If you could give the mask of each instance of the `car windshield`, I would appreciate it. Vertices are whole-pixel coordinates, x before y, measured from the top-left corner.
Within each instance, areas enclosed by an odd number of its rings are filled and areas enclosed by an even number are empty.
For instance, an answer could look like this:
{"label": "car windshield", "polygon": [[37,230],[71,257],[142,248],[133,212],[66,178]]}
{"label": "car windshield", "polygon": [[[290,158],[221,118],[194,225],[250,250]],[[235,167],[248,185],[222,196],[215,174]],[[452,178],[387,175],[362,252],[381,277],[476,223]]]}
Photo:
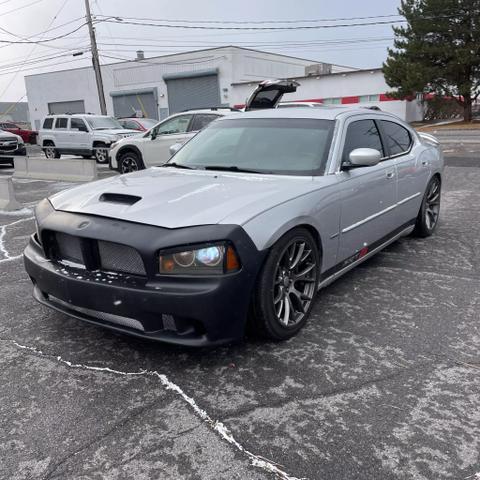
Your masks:
{"label": "car windshield", "polygon": [[90,126],[94,130],[118,129],[123,128],[119,122],[115,118],[111,117],[103,116],[91,116],[86,118],[86,120]]}
{"label": "car windshield", "polygon": [[248,118],[246,119],[225,119],[214,122],[194,137],[173,157],[172,162],[179,166],[202,169],[258,172],[265,173],[299,175],[316,175],[323,174],[330,147],[335,121],[328,120],[285,118],[268,118],[256,119]]}
{"label": "car windshield", "polygon": [[137,122],[142,125],[145,129],[149,129],[155,126],[158,122],[158,120],[150,119],[138,118],[140,119],[136,119]]}

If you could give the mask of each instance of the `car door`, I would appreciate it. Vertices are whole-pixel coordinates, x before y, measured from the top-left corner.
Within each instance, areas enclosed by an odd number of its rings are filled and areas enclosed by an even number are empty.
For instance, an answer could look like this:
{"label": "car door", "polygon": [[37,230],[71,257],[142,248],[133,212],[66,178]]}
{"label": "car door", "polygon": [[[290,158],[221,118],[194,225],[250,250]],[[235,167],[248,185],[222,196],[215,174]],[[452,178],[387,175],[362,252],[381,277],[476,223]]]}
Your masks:
{"label": "car door", "polygon": [[70,118],[69,141],[69,148],[73,151],[78,153],[88,151],[91,149],[90,142],[90,135],[86,123],[80,118]]}
{"label": "car door", "polygon": [[397,174],[397,202],[396,215],[399,225],[403,225],[413,220],[417,217],[421,204],[425,188],[428,181],[430,167],[426,158],[422,159],[417,155],[414,149],[414,134],[401,124],[392,120],[380,120],[379,124],[384,142],[390,158],[395,159]]}
{"label": "car door", "polygon": [[52,133],[54,134],[54,142],[57,149],[61,151],[64,150],[69,150],[70,144],[68,125],[68,117],[57,117],[55,120],[54,129]]}
{"label": "car door", "polygon": [[148,133],[142,140],[143,159],[146,166],[155,165],[160,165],[166,162],[171,156],[169,148],[176,143],[182,143],[194,135],[188,130],[193,118],[193,114],[180,114],[168,119],[151,129]]}
{"label": "car door", "polygon": [[344,125],[343,134],[342,164],[348,163],[350,153],[357,148],[372,148],[380,151],[383,159],[377,165],[351,168],[343,166],[338,173],[342,195],[342,202],[339,232],[340,236],[338,260],[342,262],[365,254],[395,229],[396,223],[394,213],[397,195],[395,160],[387,157],[377,124],[372,118],[362,117],[349,118]]}

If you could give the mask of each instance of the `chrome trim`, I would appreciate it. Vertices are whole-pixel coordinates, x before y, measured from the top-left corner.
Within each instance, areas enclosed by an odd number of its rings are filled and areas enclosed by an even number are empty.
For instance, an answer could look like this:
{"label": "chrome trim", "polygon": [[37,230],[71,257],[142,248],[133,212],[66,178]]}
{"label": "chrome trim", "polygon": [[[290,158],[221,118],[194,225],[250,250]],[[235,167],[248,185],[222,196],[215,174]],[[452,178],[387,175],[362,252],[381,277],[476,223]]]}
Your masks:
{"label": "chrome trim", "polygon": [[346,233],[362,225],[363,224],[380,216],[411,200],[421,195],[421,192],[414,193],[415,194],[405,198],[393,205],[362,220],[343,229],[341,233]]}
{"label": "chrome trim", "polygon": [[359,264],[363,262],[375,254],[379,251],[386,247],[400,238],[409,234],[413,231],[415,225],[411,225],[403,230],[393,237],[369,252],[365,255],[354,262],[328,277],[318,284],[317,291],[325,287],[336,280]]}
{"label": "chrome trim", "polygon": [[401,205],[415,198],[416,198],[421,195],[421,192],[420,192],[415,193],[415,194],[405,198],[398,202],[397,201],[397,206]]}
{"label": "chrome trim", "polygon": [[376,218],[396,208],[397,204],[395,204],[366,218],[358,222],[347,227],[342,230],[342,233],[346,233],[362,225],[363,224]]}

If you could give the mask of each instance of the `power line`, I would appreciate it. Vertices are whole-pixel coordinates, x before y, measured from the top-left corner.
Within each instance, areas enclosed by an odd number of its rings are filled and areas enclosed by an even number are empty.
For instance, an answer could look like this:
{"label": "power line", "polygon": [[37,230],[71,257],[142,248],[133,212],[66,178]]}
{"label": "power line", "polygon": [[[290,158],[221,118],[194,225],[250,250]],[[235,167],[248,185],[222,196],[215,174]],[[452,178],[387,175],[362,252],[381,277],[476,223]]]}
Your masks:
{"label": "power line", "polygon": [[124,18],[112,19],[112,18],[103,20],[104,22],[117,24],[128,25],[144,26],[162,28],[191,29],[210,30],[226,30],[271,31],[311,30],[326,29],[340,28],[364,26],[385,25],[390,25],[400,23],[406,23],[405,19],[399,20],[395,20],[342,24],[314,25],[307,25],[287,27],[260,27],[250,26],[246,27],[232,26],[215,26],[193,25],[184,25],[161,23],[141,22],[124,20]]}
{"label": "power line", "polygon": [[[190,20],[168,19],[158,19],[135,17],[121,17],[125,20],[148,21],[178,23],[197,24],[232,24],[236,25],[251,24],[253,25],[258,24],[284,24],[307,23],[334,22],[341,21],[364,20],[397,17],[402,17],[398,14],[392,14],[390,15],[378,15],[374,16],[352,17],[318,19],[290,20],[292,19],[285,20],[268,20],[254,21],[244,20],[240,21],[234,20]],[[114,15],[96,15],[99,17],[111,18],[116,16]]]}
{"label": "power line", "polygon": [[64,34],[55,37],[42,40],[30,41],[16,41],[0,40],[0,43],[15,44],[41,44],[53,41],[64,38],[78,31],[82,28],[88,24],[84,23],[79,26],[73,30]]}
{"label": "power line", "polygon": [[37,0],[33,2],[25,5],[6,12],[0,13],[0,17],[2,17],[28,7],[39,3],[45,1],[43,0]]}

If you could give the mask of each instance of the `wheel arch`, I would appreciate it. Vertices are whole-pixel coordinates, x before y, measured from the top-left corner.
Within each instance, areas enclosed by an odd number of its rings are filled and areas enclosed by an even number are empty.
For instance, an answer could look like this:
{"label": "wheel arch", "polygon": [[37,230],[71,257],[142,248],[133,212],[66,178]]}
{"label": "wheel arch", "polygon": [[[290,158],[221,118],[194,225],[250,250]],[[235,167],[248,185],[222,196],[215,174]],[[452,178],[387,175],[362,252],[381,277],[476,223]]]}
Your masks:
{"label": "wheel arch", "polygon": [[118,162],[121,155],[130,151],[136,153],[143,162],[143,157],[140,150],[137,146],[131,144],[127,144],[127,145],[121,147],[116,154],[116,158],[117,162]]}

